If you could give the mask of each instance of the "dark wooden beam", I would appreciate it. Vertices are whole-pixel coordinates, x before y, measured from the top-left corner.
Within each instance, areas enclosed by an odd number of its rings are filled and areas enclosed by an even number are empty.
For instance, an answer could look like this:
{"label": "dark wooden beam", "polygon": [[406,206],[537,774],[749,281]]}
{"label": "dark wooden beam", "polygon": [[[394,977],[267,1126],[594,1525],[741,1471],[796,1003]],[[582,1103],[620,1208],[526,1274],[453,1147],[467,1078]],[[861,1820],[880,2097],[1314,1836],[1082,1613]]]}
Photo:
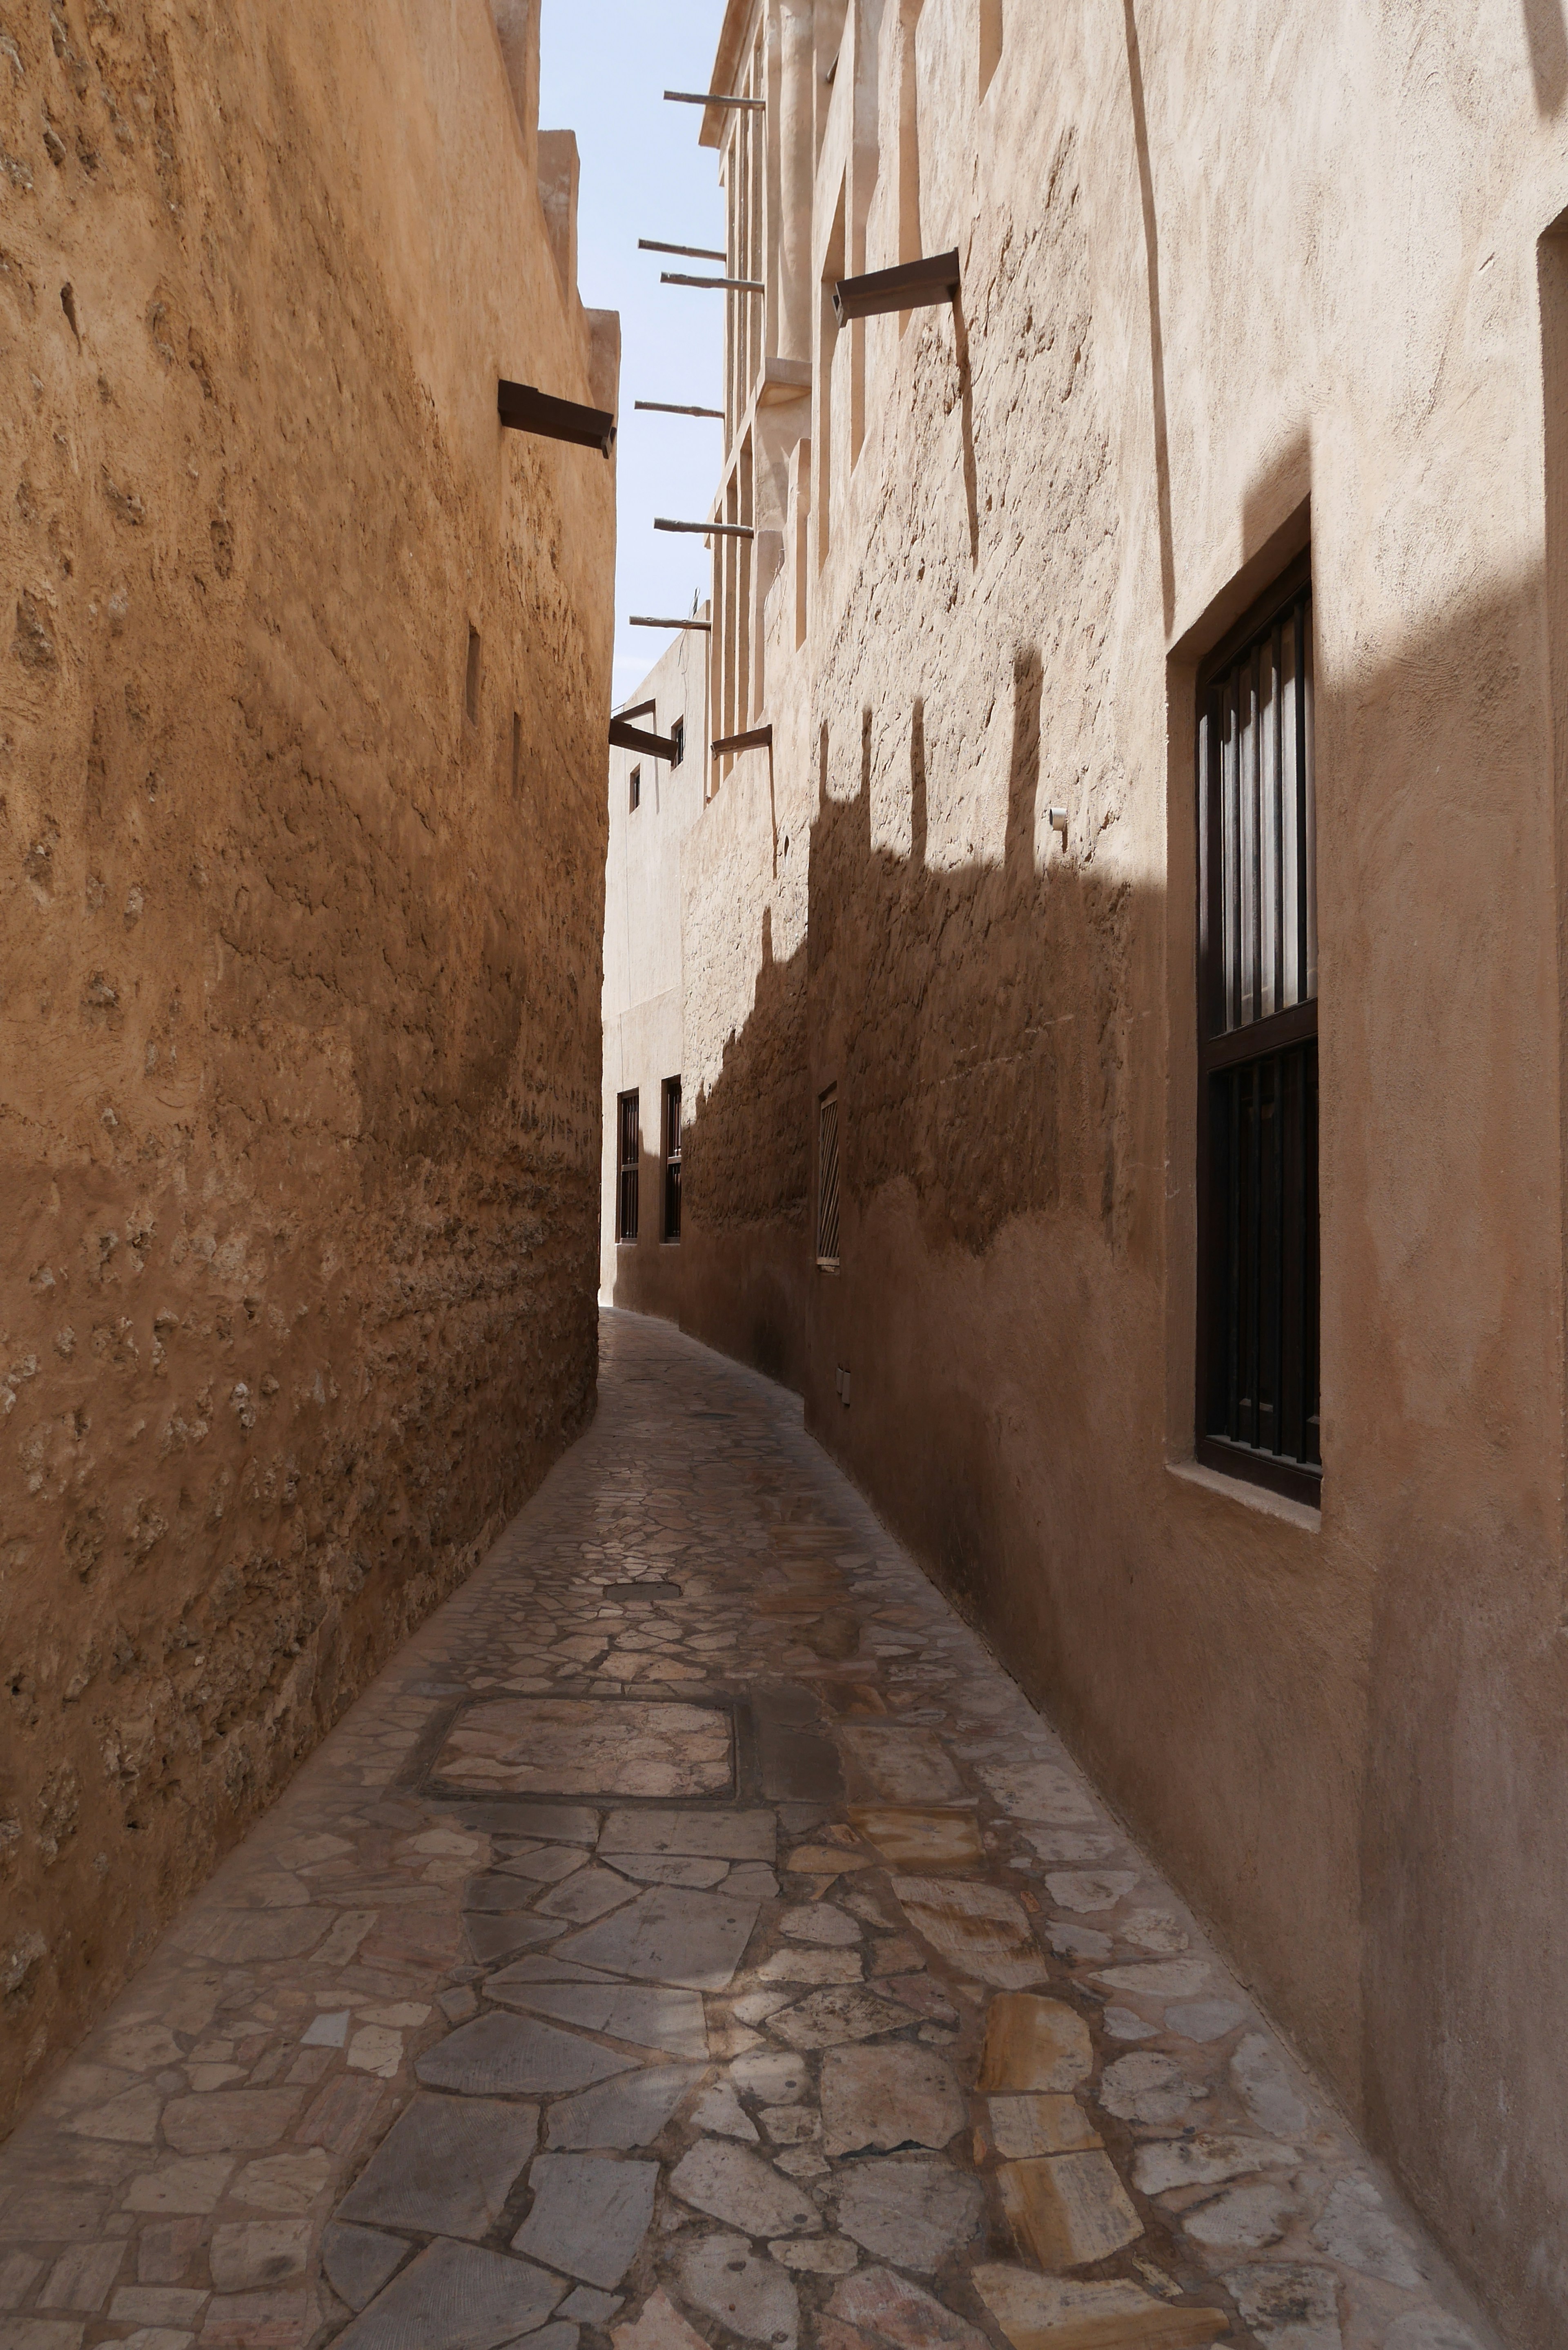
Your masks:
{"label": "dark wooden beam", "polygon": [[742,110],[764,111],[765,100],[714,94],[683,93],[667,89],[663,94],[666,101]]}
{"label": "dark wooden beam", "polygon": [[504,428],[598,450],[607,459],[618,432],[612,414],[548,395],[530,386],[501,379],[498,388],[498,414]]}
{"label": "dark wooden beam", "polygon": [[660,619],[644,616],[628,616],[628,625],[636,627],[711,633],[711,623],[695,619]]}
{"label": "dark wooden beam", "polygon": [[840,327],[857,318],[890,314],[952,300],[961,284],[960,256],[956,250],[836,283],[832,295],[836,317]]}
{"label": "dark wooden beam", "polygon": [[711,743],[711,753],[714,757],[755,748],[773,748],[773,729],[772,723],[715,740]]}
{"label": "dark wooden beam", "polygon": [[711,290],[725,290],[752,294],[765,293],[765,282],[727,276],[711,277],[660,272],[660,282],[664,285]]}
{"label": "dark wooden beam", "polygon": [[685,522],[656,517],[654,525],[656,530],[691,535],[730,536],[750,541],[755,537],[753,526],[712,522]]}
{"label": "dark wooden beam", "polygon": [[656,702],[652,698],[638,704],[620,710],[613,714],[616,720],[623,722],[631,721],[656,711]]}
{"label": "dark wooden beam", "polygon": [[610,722],[608,740],[610,746],[672,763],[676,749],[673,738],[660,737],[632,727],[623,719],[614,719]]}
{"label": "dark wooden beam", "polygon": [[697,248],[685,245],[639,238],[639,250],[692,258],[726,262],[728,257],[724,251],[706,248]]}
{"label": "dark wooden beam", "polygon": [[655,412],[722,421],[724,413],[723,410],[638,400],[633,405],[638,411]]}

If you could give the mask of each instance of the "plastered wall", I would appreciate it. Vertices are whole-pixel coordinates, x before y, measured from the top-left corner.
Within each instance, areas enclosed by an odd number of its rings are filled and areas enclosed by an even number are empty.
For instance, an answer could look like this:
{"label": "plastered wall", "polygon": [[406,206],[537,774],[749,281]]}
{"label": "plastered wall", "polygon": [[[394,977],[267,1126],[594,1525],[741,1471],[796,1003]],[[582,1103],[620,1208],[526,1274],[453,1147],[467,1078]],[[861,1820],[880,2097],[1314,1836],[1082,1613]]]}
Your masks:
{"label": "plastered wall", "polygon": [[497,377],[615,405],[616,321],[585,314],[540,209],[535,11],[468,0],[207,11],[59,0],[0,22],[0,2112],[32,2093],[171,1912],[407,1631],[464,1573],[592,1408],[595,1347],[604,729],[608,709],[614,471],[598,455],[501,433]]}
{"label": "plastered wall", "polygon": [[[749,439],[759,537],[750,637],[716,608],[715,644],[763,644],[751,712],[774,742],[725,765],[684,857],[689,1326],[754,1361],[763,1324],[734,1310],[748,1278],[769,1284],[811,1424],[1054,1717],[1423,2209],[1511,2341],[1546,2350],[1568,2332],[1566,2060],[1551,2022],[1568,1996],[1563,1485],[1563,1166],[1559,1086],[1563,606],[1545,430],[1568,399],[1559,265],[1543,357],[1541,240],[1568,203],[1568,49],[1558,8],[1490,0],[1464,21],[1376,1],[1281,17],[1236,0],[1003,7],[955,0],[735,1],[719,70],[749,75],[762,38],[785,147],[769,187],[812,187],[810,239],[775,207],[766,234],[770,320],[812,319],[812,382],[789,408],[763,368],[729,435],[732,474]],[[1196,1114],[1193,668],[1252,599],[1310,545],[1316,623],[1324,1485],[1320,1513],[1193,1468]],[[823,281],[911,254],[961,255],[958,302],[835,332]],[[840,1270],[814,1265],[815,1106],[838,1087],[843,1199]]]}

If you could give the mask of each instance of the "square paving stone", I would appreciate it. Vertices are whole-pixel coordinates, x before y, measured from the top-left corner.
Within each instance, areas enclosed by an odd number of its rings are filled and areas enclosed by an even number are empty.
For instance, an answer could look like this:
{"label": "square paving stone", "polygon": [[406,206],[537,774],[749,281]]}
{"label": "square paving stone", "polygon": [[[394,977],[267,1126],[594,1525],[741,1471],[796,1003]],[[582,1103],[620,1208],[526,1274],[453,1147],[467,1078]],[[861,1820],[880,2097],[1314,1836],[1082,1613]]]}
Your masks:
{"label": "square paving stone", "polygon": [[721,1991],[729,1986],[754,1927],[759,1904],[721,1891],[707,1893],[652,1887],[608,1917],[566,1939],[559,1946],[562,1954],[617,1973],[694,1990]]}
{"label": "square paving stone", "polygon": [[654,2162],[621,2161],[605,2156],[562,2153],[539,2156],[529,2177],[535,2201],[512,2243],[514,2250],[555,2269],[607,2290],[618,2284],[638,2251],[651,2220],[659,2165]]}
{"label": "square paving stone", "polygon": [[1063,2002],[1015,1992],[992,2000],[987,2013],[985,2036],[976,2085],[981,2093],[1068,2093],[1089,2076],[1093,2069],[1093,2051],[1086,2023]]}
{"label": "square paving stone", "polygon": [[633,2059],[616,2055],[588,2041],[533,2019],[489,2013],[460,2028],[417,2060],[416,2073],[422,2085],[473,2095],[535,2095],[570,2093],[632,2067]]}
{"label": "square paving stone", "polygon": [[773,1813],[766,1810],[725,1814],[654,1810],[610,1812],[599,1842],[599,1856],[669,1854],[747,1862],[774,1863],[776,1846],[776,1826]]}
{"label": "square paving stone", "polygon": [[1157,2301],[1136,2285],[1119,2281],[1097,2283],[1044,2277],[1029,2271],[997,2263],[976,2266],[971,2276],[983,2302],[1015,2350],[1086,2350],[1089,2345],[1126,2345],[1126,2350],[1197,2350],[1226,2334],[1229,2324],[1223,2312],[1194,2305],[1176,2306]]}
{"label": "square paving stone", "polygon": [[1022,2159],[1064,2152],[1093,2149],[1103,2143],[1074,2097],[1064,2095],[998,2095],[989,2098],[991,2137],[998,2153],[1007,2159]]}
{"label": "square paving stone", "polygon": [[550,2150],[624,2149],[650,2145],[657,2139],[689,2090],[702,2078],[704,2065],[676,2064],[630,2073],[572,2098],[556,2102],[550,2109],[546,2143]]}
{"label": "square paving stone", "polygon": [[537,2137],[537,2109],[534,2105],[480,2098],[452,2098],[420,2094],[399,2118],[336,2211],[337,2220],[455,2238],[483,2239],[498,2220],[514,2180],[534,2151]]}
{"label": "square paving stone", "polygon": [[587,1699],[514,1697],[470,1704],[458,1714],[431,1774],[445,1784],[525,1793],[651,1797],[728,1795],[733,1788],[732,1728],[726,1711],[679,1703]]}
{"label": "square paving stone", "polygon": [[493,1977],[486,1987],[491,1996],[507,2004],[644,2047],[661,2049],[680,2057],[699,2058],[708,2055],[708,2043],[703,2003],[699,1992],[661,1988],[621,1986],[615,1983],[541,1985],[511,1983],[503,1976]]}
{"label": "square paving stone", "polygon": [[1004,2164],[996,2175],[1003,2208],[1021,2247],[1045,2271],[1054,2272],[1102,2261],[1142,2235],[1143,2226],[1107,2155],[1094,2151]]}
{"label": "square paving stone", "polygon": [[561,2279],[547,2276],[526,2262],[439,2238],[369,2303],[337,2339],[334,2350],[495,2350],[540,2324],[560,2301],[564,2289]]}
{"label": "square paving stone", "polygon": [[891,2150],[906,2146],[943,2148],[965,2124],[968,2110],[950,2065],[934,2051],[902,2042],[880,2047],[843,2046],[830,2050],[824,2057],[821,2091],[825,2151],[830,2156]]}
{"label": "square paving stone", "polygon": [[848,1808],[848,1819],[890,1867],[929,1870],[983,1868],[987,1861],[975,1818],[971,1812],[927,1808],[858,1805]]}

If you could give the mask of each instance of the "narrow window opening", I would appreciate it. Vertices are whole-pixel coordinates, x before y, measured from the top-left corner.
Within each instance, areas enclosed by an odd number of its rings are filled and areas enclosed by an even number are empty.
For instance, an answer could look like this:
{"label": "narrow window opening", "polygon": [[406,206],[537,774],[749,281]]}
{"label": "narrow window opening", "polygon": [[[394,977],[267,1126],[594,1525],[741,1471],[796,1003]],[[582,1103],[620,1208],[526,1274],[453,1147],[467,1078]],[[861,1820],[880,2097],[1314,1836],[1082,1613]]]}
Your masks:
{"label": "narrow window opening", "polygon": [[464,696],[466,714],[471,723],[478,723],[480,701],[481,640],[478,631],[471,626],[468,632]]}
{"label": "narrow window opening", "polygon": [[635,1243],[639,1236],[639,1191],[640,1145],[639,1092],[634,1090],[618,1097],[618,1240],[622,1243]]}
{"label": "narrow window opening", "polygon": [[816,1261],[820,1268],[837,1271],[839,1263],[839,1138],[836,1088],[832,1087],[820,1097],[818,1110],[818,1183]]}
{"label": "narrow window opening", "polygon": [[980,94],[982,99],[987,93],[1002,53],[1004,39],[1004,0],[980,0]]}
{"label": "narrow window opening", "polygon": [[1315,1503],[1320,1494],[1317,972],[1312,598],[1309,560],[1301,559],[1199,673],[1197,758],[1199,801],[1199,1069],[1198,1457],[1206,1463]]}
{"label": "narrow window opening", "polygon": [[514,712],[512,721],[512,743],[511,783],[514,798],[520,795],[522,754],[522,724],[520,713]]}
{"label": "narrow window opening", "polygon": [[634,812],[639,808],[640,802],[641,771],[640,765],[631,767],[629,777],[628,804],[630,811]]}
{"label": "narrow window opening", "polygon": [[665,1243],[680,1242],[681,1231],[681,1078],[678,1076],[666,1080],[663,1087],[664,1180],[662,1236]]}
{"label": "narrow window opening", "polygon": [[672,769],[680,766],[683,761],[685,750],[685,733],[683,718],[678,718],[673,723],[670,732],[670,739],[672,747],[670,764]]}

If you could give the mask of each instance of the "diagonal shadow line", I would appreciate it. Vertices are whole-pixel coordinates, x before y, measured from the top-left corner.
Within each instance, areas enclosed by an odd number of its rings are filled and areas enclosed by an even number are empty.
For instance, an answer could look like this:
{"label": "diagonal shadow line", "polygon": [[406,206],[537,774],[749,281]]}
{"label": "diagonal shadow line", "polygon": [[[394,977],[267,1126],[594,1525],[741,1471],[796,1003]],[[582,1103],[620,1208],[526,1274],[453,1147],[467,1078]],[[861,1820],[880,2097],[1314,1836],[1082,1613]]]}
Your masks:
{"label": "diagonal shadow line", "polygon": [[1166,632],[1169,637],[1174,617],[1174,560],[1165,374],[1159,280],[1158,234],[1155,206],[1140,50],[1133,0],[1124,0],[1127,49],[1144,225],[1147,273],[1156,470],[1159,520],[1163,608]]}
{"label": "diagonal shadow line", "polygon": [[1568,98],[1568,26],[1564,19],[1563,0],[1521,0],[1538,112],[1546,117],[1556,116]]}

